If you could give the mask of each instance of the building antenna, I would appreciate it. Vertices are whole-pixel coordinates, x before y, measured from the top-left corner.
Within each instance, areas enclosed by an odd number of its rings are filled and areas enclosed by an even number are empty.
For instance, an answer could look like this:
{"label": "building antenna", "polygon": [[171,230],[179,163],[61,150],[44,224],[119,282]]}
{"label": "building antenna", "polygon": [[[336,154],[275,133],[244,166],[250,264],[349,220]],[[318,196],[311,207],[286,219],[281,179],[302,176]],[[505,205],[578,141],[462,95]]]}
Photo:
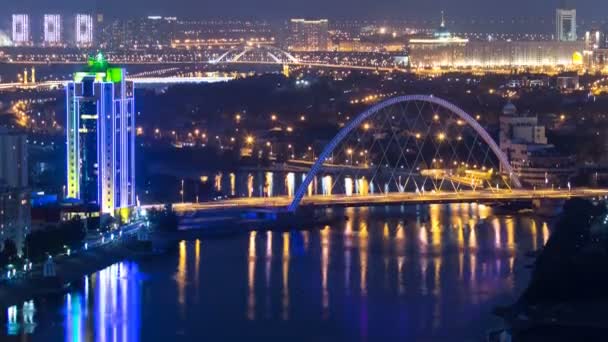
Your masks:
{"label": "building antenna", "polygon": [[445,19],[444,12],[442,9],[441,14],[441,22],[440,26],[441,28],[445,28]]}

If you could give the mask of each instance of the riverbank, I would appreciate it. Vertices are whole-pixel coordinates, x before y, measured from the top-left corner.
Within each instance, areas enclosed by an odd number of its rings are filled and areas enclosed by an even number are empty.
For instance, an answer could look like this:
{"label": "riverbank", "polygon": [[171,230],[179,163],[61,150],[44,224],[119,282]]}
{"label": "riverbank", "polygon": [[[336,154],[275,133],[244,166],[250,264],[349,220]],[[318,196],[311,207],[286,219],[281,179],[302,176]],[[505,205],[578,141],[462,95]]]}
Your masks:
{"label": "riverbank", "polygon": [[69,286],[62,286],[79,280],[84,276],[95,272],[123,260],[133,260],[153,254],[150,248],[145,246],[145,242],[139,242],[133,238],[125,241],[120,241],[75,253],[54,258],[55,266],[58,282],[53,288],[49,288],[49,281],[42,276],[42,265],[37,265],[25,278],[15,279],[0,284],[0,307],[7,307],[20,304],[27,300],[55,293],[61,294],[69,290]]}
{"label": "riverbank", "polygon": [[564,207],[564,213],[547,243],[534,262],[531,280],[527,288],[517,302],[509,306],[495,308],[494,313],[504,319],[506,328],[503,334],[508,334],[513,340],[522,341],[550,340],[555,341],[588,340],[604,340],[608,332],[608,296],[605,290],[608,284],[608,212],[604,203],[594,203],[578,199],[568,201]]}

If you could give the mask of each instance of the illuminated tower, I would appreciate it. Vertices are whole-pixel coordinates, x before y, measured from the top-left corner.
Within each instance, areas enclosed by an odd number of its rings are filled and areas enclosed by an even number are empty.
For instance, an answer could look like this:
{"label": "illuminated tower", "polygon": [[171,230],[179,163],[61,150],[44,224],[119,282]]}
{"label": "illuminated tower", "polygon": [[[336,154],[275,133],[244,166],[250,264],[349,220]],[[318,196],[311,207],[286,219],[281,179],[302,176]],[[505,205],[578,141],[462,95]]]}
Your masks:
{"label": "illuminated tower", "polygon": [[577,39],[576,9],[567,9],[561,8],[556,10],[556,40],[561,41],[576,41]]}
{"label": "illuminated tower", "polygon": [[86,71],[75,73],[74,80],[66,85],[67,111],[67,197],[81,200],[85,203],[99,204],[101,212],[113,215],[119,214],[124,217],[128,210],[135,205],[135,134],[134,87],[132,82],[126,80],[126,73],[124,69],[111,66],[101,53],[89,59]]}

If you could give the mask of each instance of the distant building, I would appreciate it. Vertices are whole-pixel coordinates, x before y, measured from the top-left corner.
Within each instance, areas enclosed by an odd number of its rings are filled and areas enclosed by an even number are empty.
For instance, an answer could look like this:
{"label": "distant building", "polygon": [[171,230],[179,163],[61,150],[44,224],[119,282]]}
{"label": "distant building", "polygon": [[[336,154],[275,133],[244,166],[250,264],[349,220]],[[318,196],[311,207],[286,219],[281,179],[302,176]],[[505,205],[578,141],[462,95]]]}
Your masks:
{"label": "distant building", "polygon": [[578,74],[574,72],[570,73],[567,73],[556,76],[556,85],[558,89],[562,92],[569,93],[580,89],[580,79]]}
{"label": "distant building", "polygon": [[329,23],[327,19],[312,20],[300,19],[290,19],[290,35],[288,41],[288,50],[293,51],[328,51],[330,42],[329,35]]}
{"label": "distant building", "polygon": [[62,29],[61,16],[57,14],[44,14],[43,25],[44,35],[43,39],[44,45],[48,45],[52,46],[61,44],[62,40]]}
{"label": "distant building", "polygon": [[4,241],[9,239],[14,241],[20,254],[24,242],[25,236],[31,228],[30,223],[30,208],[28,182],[27,151],[27,138],[24,132],[12,130],[5,127],[0,127],[0,239],[0,249],[2,249]]}
{"label": "distant building", "polygon": [[103,46],[114,49],[127,49],[131,50],[144,49],[162,49],[170,46],[175,32],[176,18],[172,17],[149,16],[145,18],[127,19],[115,19],[103,27],[100,39]]}
{"label": "distant building", "polygon": [[100,208],[101,212],[113,215],[119,214],[124,217],[135,204],[135,123],[134,90],[133,82],[126,80],[126,73],[124,69],[111,66],[101,53],[90,59],[86,70],[75,74],[74,80],[66,85],[67,110],[67,197],[81,200],[85,204],[96,203]]}
{"label": "distant building", "polygon": [[536,67],[565,65],[563,66],[578,65],[583,63],[584,42],[574,41],[537,41],[483,40],[469,41],[468,39],[455,36],[446,28],[444,19],[441,25],[431,36],[417,36],[409,39],[408,48],[411,66],[416,68],[437,67],[459,67],[463,68],[474,67]]}
{"label": "distant building", "polygon": [[93,44],[94,34],[93,16],[89,14],[77,14],[75,21],[75,41],[77,46],[90,46]]}
{"label": "distant building", "polygon": [[556,40],[564,42],[567,41],[576,41],[577,39],[576,9],[568,9],[558,8],[556,11]]}
{"label": "distant building", "polygon": [[439,28],[434,31],[432,35],[427,35],[415,36],[409,39],[408,44],[408,48],[411,62],[413,66],[418,67],[449,66],[454,66],[462,62],[464,58],[464,49],[469,40],[465,38],[461,38],[454,35],[446,27],[444,14],[442,11],[441,16],[441,23]]}
{"label": "distant building", "polygon": [[575,173],[575,167],[574,158],[562,155],[555,150],[554,146],[548,143],[545,132],[545,127],[538,124],[538,117],[519,115],[515,106],[510,101],[504,108],[500,120],[499,144],[501,149],[507,156],[516,174],[524,185],[538,187],[566,187],[568,181]]}
{"label": "distant building", "polygon": [[601,68],[608,64],[608,38],[604,30],[597,29],[593,29],[585,33],[585,49],[583,54],[585,59],[584,62],[587,67],[599,67]]}
{"label": "distant building", "polygon": [[332,44],[331,49],[332,51],[341,52],[388,52],[392,53],[403,52],[405,49],[405,43],[401,42],[377,42],[363,41],[359,38],[355,38],[348,40],[341,40]]}
{"label": "distant building", "polygon": [[4,185],[11,188],[27,188],[28,184],[27,138],[26,134],[20,131],[16,131],[5,127],[0,127],[0,185]]}
{"label": "distant building", "polygon": [[24,45],[31,45],[31,33],[30,18],[28,14],[14,14],[12,17],[12,38],[13,44],[17,46]]}
{"label": "distant building", "polygon": [[169,23],[172,31],[171,40],[171,47],[181,49],[217,49],[224,50],[234,47],[241,47],[245,45],[275,45],[277,41],[276,33],[271,24],[265,21],[231,20],[224,21],[212,20],[195,21],[189,20],[177,20],[174,18],[164,18],[163,20],[171,19],[174,21]]}

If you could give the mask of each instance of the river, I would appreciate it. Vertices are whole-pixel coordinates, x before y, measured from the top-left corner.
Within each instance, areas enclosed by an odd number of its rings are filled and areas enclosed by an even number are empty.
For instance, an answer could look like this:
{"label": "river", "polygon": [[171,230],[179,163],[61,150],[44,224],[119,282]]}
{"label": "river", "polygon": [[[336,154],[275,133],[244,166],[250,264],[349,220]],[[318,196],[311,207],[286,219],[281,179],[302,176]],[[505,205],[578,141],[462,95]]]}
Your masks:
{"label": "river", "polygon": [[446,341],[483,340],[488,331],[501,327],[501,320],[490,313],[495,305],[512,303],[528,284],[530,272],[525,266],[532,261],[523,254],[542,247],[550,236],[551,224],[538,217],[521,215],[514,216],[494,215],[491,207],[475,204],[440,205],[337,209],[349,216],[349,220],[321,230],[278,232],[260,230],[223,237],[180,242],[170,254],[138,262],[124,261],[88,276],[68,295],[32,301],[6,309],[7,322],[2,340],[32,341],[147,341],[257,339],[323,341],[350,340],[442,340]]}

